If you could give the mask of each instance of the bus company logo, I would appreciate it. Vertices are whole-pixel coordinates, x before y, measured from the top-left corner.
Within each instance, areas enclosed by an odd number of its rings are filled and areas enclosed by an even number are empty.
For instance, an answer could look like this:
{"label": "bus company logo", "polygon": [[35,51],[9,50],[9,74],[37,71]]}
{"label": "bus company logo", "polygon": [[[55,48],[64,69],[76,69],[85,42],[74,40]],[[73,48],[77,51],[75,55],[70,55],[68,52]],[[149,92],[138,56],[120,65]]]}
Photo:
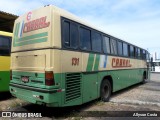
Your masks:
{"label": "bus company logo", "polygon": [[11,117],[11,112],[2,112],[2,116],[0,117]]}
{"label": "bus company logo", "polygon": [[23,29],[23,33],[25,33],[36,30],[44,28],[49,27],[50,24],[51,23],[46,21],[47,17],[48,16],[43,16],[45,17],[41,17],[37,19],[24,23]]}
{"label": "bus company logo", "polygon": [[29,12],[27,15],[27,21],[29,21],[30,20],[32,16],[32,12]]}
{"label": "bus company logo", "polygon": [[133,65],[130,64],[130,60],[128,59],[114,58],[112,58],[112,67],[114,68],[127,67],[131,67]]}

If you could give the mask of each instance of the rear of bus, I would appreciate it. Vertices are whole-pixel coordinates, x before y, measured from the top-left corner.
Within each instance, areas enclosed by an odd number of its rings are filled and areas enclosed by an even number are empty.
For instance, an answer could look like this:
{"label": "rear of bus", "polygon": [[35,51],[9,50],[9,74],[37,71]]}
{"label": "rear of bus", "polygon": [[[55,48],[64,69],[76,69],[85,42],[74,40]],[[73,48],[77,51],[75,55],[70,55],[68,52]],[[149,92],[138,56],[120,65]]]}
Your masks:
{"label": "rear of bus", "polygon": [[[54,50],[55,46],[57,49],[61,46],[57,46],[56,42],[56,41],[53,40],[57,37],[55,36],[54,35],[55,31],[54,22],[56,18],[56,15],[54,15],[54,9],[52,6],[48,6],[27,13],[22,16],[21,16],[15,21],[14,28],[14,33],[12,45],[11,62],[11,72],[10,91],[12,95],[23,100],[29,101],[29,102],[37,104],[45,104],[48,106],[59,106],[59,105],[61,101],[59,100],[60,96],[59,91],[61,91],[59,82],[57,84],[55,78],[58,76],[54,76],[54,74],[55,66],[53,66],[54,62],[54,56],[56,56]],[[60,34],[60,31],[59,33],[56,34]],[[57,42],[60,42],[60,40],[58,41]]]}
{"label": "rear of bus", "polygon": [[12,33],[0,31],[0,92],[4,92],[9,91],[9,87],[10,75],[10,55],[11,45],[11,41]]}

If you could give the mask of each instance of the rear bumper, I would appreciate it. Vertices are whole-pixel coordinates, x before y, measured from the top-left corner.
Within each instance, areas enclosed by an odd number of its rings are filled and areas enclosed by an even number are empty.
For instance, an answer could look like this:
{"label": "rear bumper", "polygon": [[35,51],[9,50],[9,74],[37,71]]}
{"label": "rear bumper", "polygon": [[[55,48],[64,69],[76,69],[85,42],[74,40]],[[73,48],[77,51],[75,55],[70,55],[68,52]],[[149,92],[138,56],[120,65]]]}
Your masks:
{"label": "rear bumper", "polygon": [[60,106],[61,102],[60,104],[61,98],[61,93],[56,91],[58,90],[57,89],[53,89],[49,90],[50,89],[44,89],[38,88],[27,86],[11,83],[9,85],[10,93],[14,96],[20,99],[27,101],[31,103],[37,104],[44,105],[51,107],[56,107]]}
{"label": "rear bumper", "polygon": [[28,86],[24,86],[23,84],[23,86],[18,84],[10,83],[9,86],[15,87],[28,90],[39,92],[46,93],[56,93],[57,91],[57,89],[50,89],[52,90],[48,89],[44,89],[32,87]]}

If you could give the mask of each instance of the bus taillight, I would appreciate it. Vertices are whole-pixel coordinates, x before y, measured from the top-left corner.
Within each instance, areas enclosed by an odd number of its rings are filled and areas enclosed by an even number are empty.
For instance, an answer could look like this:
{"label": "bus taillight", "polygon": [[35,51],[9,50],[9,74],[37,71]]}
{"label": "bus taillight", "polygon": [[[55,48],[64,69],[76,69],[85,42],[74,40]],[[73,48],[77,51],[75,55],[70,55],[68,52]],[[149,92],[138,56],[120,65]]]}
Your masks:
{"label": "bus taillight", "polygon": [[12,80],[12,70],[10,70],[10,80]]}
{"label": "bus taillight", "polygon": [[45,85],[50,86],[54,85],[55,84],[53,71],[45,71]]}

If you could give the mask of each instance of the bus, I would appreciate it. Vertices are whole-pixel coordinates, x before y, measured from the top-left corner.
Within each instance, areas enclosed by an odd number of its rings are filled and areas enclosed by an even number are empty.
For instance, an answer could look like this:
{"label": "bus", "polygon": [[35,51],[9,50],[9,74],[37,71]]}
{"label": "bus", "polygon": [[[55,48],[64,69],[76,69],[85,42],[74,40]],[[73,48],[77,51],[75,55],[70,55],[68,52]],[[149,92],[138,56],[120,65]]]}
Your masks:
{"label": "bus", "polygon": [[11,43],[12,33],[1,31],[0,32],[0,92],[5,92],[9,91],[10,74],[10,57],[11,47]]}
{"label": "bus", "polygon": [[152,66],[151,68],[151,72],[160,72],[160,60],[155,60],[151,62]]}
{"label": "bus", "polygon": [[35,104],[44,105],[50,107],[63,107],[67,106],[80,105],[89,101],[100,98],[104,101],[109,101],[111,93],[115,92],[137,83],[143,82],[147,79],[149,74],[147,66],[146,57],[148,54],[147,50],[141,48],[110,35],[92,26],[70,13],[55,6],[47,6],[29,12],[21,16],[15,20],[11,53],[11,70],[10,91],[12,95],[18,98]]}

